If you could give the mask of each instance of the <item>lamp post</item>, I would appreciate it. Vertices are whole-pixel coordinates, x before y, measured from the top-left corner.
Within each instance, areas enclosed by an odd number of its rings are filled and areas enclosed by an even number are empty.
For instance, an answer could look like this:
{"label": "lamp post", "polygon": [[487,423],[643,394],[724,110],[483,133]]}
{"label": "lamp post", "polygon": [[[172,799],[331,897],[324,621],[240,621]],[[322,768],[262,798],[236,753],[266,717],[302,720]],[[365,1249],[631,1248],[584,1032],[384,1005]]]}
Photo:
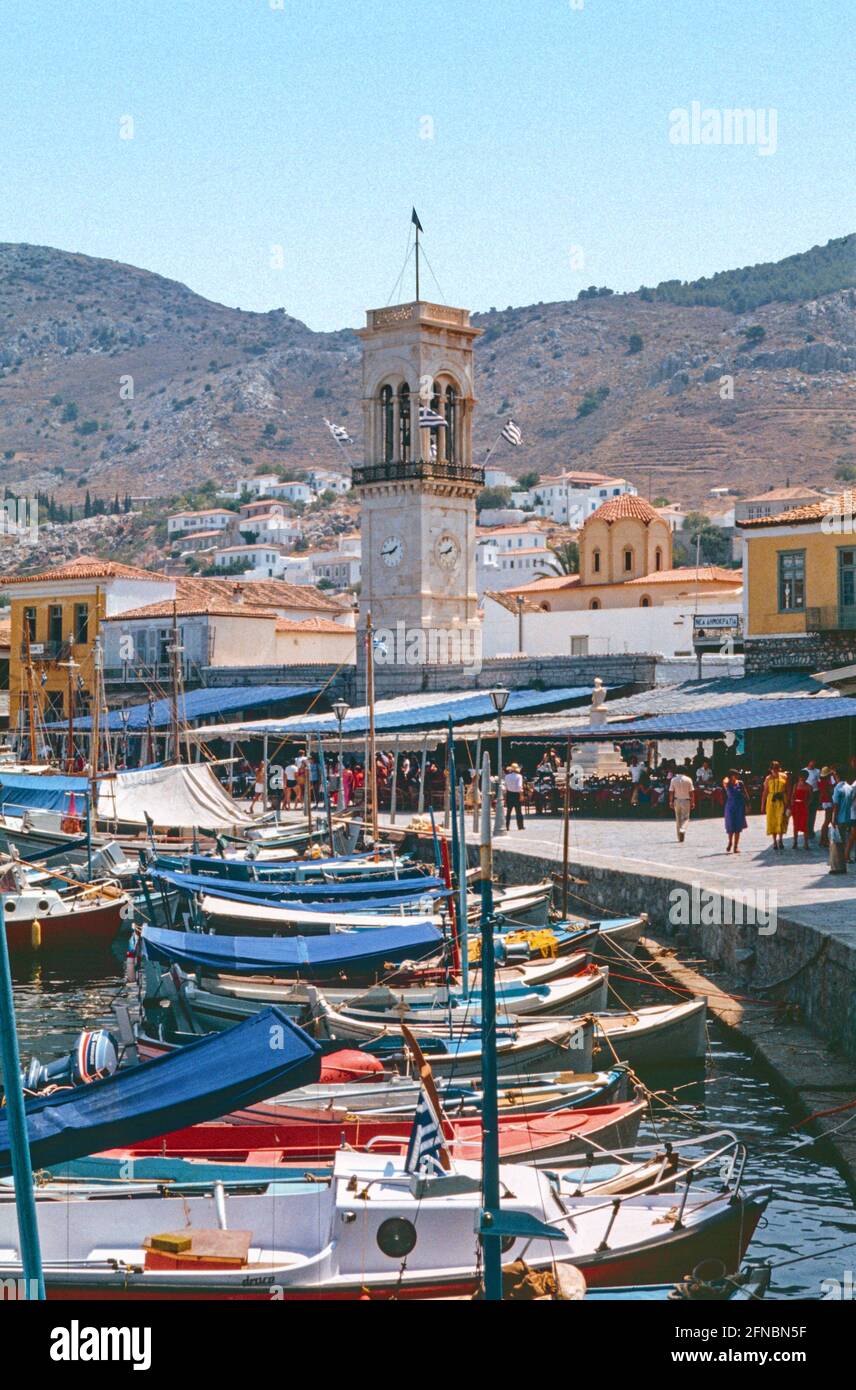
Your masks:
{"label": "lamp post", "polygon": [[122,706],[119,711],[122,728],[122,757],[124,765],[127,769],[128,763],[128,729],[130,717],[130,709],[126,706]]}
{"label": "lamp post", "polygon": [[338,725],[338,770],[339,774],[338,791],[338,798],[340,811],[345,809],[343,769],[343,723],[349,712],[350,706],[345,700],[339,699],[333,703],[333,709]]}
{"label": "lamp post", "polygon": [[495,817],[493,831],[494,837],[506,834],[504,819],[502,728],[502,714],[507,704],[510,693],[507,688],[500,687],[490,691],[490,697],[497,715],[498,733],[498,747],[497,758],[498,772]]}
{"label": "lamp post", "polygon": [[524,604],[525,600],[523,595],[518,594],[516,598],[518,625],[518,654],[522,656],[524,651],[523,640],[523,626]]}

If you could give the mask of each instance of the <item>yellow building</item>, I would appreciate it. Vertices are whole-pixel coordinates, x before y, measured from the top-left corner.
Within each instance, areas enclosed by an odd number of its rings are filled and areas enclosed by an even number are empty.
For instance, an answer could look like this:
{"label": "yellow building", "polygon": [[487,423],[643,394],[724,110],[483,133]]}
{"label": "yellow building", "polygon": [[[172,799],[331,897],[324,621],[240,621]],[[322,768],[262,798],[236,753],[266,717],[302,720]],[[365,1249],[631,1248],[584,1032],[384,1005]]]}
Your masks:
{"label": "yellow building", "polygon": [[672,528],[651,504],[636,495],[624,495],[607,501],[586,520],[579,534],[579,574],[546,577],[504,592],[509,596],[521,596],[546,612],[560,612],[635,607],[660,607],[695,593],[705,598],[734,597],[743,582],[740,571],[707,565],[673,568]]}
{"label": "yellow building", "polygon": [[29,649],[33,670],[32,688],[39,718],[46,723],[68,717],[70,693],[75,716],[86,714],[93,691],[95,642],[103,619],[173,595],[174,581],[140,568],[84,556],[49,571],[32,575],[3,577],[0,581],[9,594],[11,627],[9,667],[10,731],[24,730],[29,718],[27,655]]}
{"label": "yellow building", "polygon": [[856,492],[849,491],[770,517],[738,522],[745,537],[744,569],[746,602],[745,639],[755,641],[753,669],[759,669],[766,654],[766,664],[780,667],[813,665],[818,668],[825,660],[848,655],[856,640]]}

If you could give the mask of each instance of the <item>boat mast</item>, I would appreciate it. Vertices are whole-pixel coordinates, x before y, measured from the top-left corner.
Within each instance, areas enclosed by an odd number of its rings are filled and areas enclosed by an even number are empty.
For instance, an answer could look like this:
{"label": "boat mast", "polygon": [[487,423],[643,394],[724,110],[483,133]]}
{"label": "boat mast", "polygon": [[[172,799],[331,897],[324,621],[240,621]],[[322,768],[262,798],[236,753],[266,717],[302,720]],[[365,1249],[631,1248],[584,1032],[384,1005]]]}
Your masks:
{"label": "boat mast", "polygon": [[569,853],[570,792],[572,745],[571,738],[568,734],[566,757],[566,772],[564,794],[563,823],[563,854],[562,885],[562,921],[567,920],[568,906],[569,871],[568,863]]}
{"label": "boat mast", "polygon": [[366,769],[365,785],[367,794],[371,791],[371,822],[373,846],[376,859],[378,855],[378,804],[375,725],[374,665],[373,646],[373,630],[371,612],[367,612],[366,625],[366,663],[368,710],[369,714],[369,755],[370,769]]}
{"label": "boat mast", "polygon": [[11,972],[6,933],[3,900],[0,895],[0,1052],[5,1090],[5,1110],[8,1120],[14,1193],[21,1250],[24,1299],[44,1300],[46,1296],[42,1266],[27,1123],[21,1078],[21,1070],[14,1007]]}
{"label": "boat mast", "polygon": [[94,805],[97,791],[97,781],[99,765],[100,719],[101,681],[101,656],[100,637],[96,637],[93,652],[94,679],[93,702],[91,722],[90,747],[90,763],[92,796]]}
{"label": "boat mast", "polygon": [[481,1028],[483,1095],[482,1100],[482,1208],[479,1231],[483,1249],[485,1300],[502,1301],[502,1236],[492,1232],[500,1213],[499,1146],[496,1040],[496,1012],[490,794],[490,755],[485,752],[482,773],[482,810],[480,843],[481,941]]}
{"label": "boat mast", "polygon": [[179,676],[178,663],[180,650],[178,640],[177,615],[177,603],[173,599],[172,620],[172,641],[170,649],[171,667],[171,728],[172,750],[171,763],[176,764],[180,763],[179,685]]}
{"label": "boat mast", "polygon": [[25,620],[24,628],[25,640],[25,673],[27,696],[29,734],[29,753],[30,761],[34,763],[38,762],[36,746],[37,702],[35,687],[35,675],[32,661],[29,623]]}
{"label": "boat mast", "polygon": [[74,713],[75,699],[73,677],[73,671],[79,669],[78,663],[74,661],[70,653],[68,660],[60,664],[65,666],[68,674],[67,685],[68,712],[67,749],[66,765],[68,773],[73,773],[75,769],[74,764]]}

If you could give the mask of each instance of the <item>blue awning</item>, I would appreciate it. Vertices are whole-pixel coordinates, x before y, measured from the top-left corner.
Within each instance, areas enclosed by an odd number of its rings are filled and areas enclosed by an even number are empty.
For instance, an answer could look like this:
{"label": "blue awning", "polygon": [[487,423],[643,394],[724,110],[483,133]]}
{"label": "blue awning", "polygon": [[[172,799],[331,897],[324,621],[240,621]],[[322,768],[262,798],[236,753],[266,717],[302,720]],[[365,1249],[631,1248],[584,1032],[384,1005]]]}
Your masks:
{"label": "blue awning", "polygon": [[717,705],[708,709],[698,708],[682,713],[674,713],[613,723],[591,729],[581,729],[573,735],[574,741],[608,741],[620,743],[633,738],[665,739],[670,738],[707,737],[740,731],[787,727],[817,722],[856,717],[856,698],[840,696],[773,699],[750,699],[727,705]]}
{"label": "blue awning", "polygon": [[[319,693],[321,686],[296,686],[278,684],[257,686],[206,687],[187,692],[179,700],[179,718],[182,725],[203,719],[212,720],[240,711],[300,700],[308,700]],[[129,706],[128,732],[132,734],[145,733],[149,728],[158,729],[170,727],[172,717],[172,702],[164,698]],[[101,723],[102,728],[106,725],[112,731],[121,731],[124,727],[120,712],[113,711]],[[87,717],[75,721],[76,730],[89,730],[92,720]],[[46,726],[51,729],[65,729],[68,721],[58,721]]]}
{"label": "blue awning", "polygon": [[[378,733],[438,729],[444,727],[450,718],[455,726],[496,718],[489,691],[469,691],[414,695],[378,701],[375,707],[375,728]],[[511,690],[504,712],[505,716],[571,706],[590,700],[593,689],[591,685],[543,690]],[[313,733],[339,732],[335,714],[323,713],[308,717],[299,715],[269,723],[259,722],[246,727],[244,732],[257,735],[274,734],[284,738],[292,735],[297,738]],[[368,729],[368,709],[363,707],[351,710],[343,722],[343,735],[363,735]]]}

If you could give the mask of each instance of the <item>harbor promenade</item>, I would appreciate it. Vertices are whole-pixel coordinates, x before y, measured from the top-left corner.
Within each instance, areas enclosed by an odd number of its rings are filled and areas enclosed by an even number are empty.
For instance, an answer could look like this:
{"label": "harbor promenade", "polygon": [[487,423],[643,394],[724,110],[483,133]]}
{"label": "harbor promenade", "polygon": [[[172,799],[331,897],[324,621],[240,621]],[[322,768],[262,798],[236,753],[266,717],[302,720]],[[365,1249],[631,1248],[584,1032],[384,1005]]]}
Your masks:
{"label": "harbor promenade", "polygon": [[[569,837],[569,909],[585,915],[648,912],[654,932],[702,955],[709,964],[723,966],[747,993],[786,1004],[822,1038],[856,1059],[856,864],[844,875],[829,875],[826,851],[815,848],[773,852],[761,816],[752,816],[737,856],[725,854],[725,837],[720,818],[692,819],[684,843],[678,843],[671,818],[572,819]],[[529,816],[522,831],[513,828],[494,842],[496,869],[510,881],[522,881],[562,871],[562,825],[561,818]]]}

